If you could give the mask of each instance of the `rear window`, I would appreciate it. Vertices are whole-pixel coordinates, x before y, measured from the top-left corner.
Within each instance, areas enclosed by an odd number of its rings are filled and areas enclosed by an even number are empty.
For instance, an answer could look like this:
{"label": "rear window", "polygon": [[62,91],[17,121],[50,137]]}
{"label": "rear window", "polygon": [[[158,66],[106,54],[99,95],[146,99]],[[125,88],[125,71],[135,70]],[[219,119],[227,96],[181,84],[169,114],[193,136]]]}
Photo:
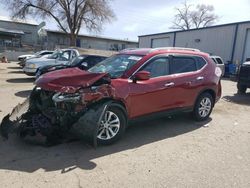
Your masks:
{"label": "rear window", "polygon": [[196,71],[197,70],[196,66],[196,62],[193,58],[187,57],[175,57],[174,56],[173,61],[171,64],[170,70],[171,74],[183,73],[188,72]]}
{"label": "rear window", "polygon": [[196,57],[197,67],[198,70],[203,68],[206,64],[206,61],[201,57]]}
{"label": "rear window", "polygon": [[223,62],[220,58],[216,58],[216,60],[218,63],[219,64],[223,64]]}

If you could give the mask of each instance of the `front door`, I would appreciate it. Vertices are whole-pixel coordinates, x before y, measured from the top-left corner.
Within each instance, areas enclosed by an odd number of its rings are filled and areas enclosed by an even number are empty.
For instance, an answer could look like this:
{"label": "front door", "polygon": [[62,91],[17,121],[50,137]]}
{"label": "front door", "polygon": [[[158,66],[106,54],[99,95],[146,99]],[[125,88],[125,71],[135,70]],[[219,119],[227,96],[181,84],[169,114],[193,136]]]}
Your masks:
{"label": "front door", "polygon": [[148,114],[165,110],[172,108],[174,106],[175,102],[173,98],[175,94],[174,91],[174,86],[173,77],[169,73],[169,58],[166,56],[162,56],[160,57],[156,57],[150,61],[143,67],[139,71],[143,70],[150,72],[151,75],[149,80],[141,81],[137,81],[136,83],[130,82],[129,85],[130,93],[129,98],[131,109],[129,109],[131,117],[132,118],[142,115]]}

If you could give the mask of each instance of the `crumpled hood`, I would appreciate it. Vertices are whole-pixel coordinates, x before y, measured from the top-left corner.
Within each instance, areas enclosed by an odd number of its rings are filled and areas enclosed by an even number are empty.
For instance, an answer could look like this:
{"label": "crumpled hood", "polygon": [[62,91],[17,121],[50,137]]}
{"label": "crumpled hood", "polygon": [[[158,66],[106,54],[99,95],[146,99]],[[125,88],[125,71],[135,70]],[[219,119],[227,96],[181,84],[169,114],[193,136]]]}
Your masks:
{"label": "crumpled hood", "polygon": [[36,81],[36,86],[41,88],[45,90],[58,92],[67,93],[75,93],[78,89],[88,87],[90,86],[105,76],[108,77],[108,73],[92,73],[85,71],[82,70],[78,68],[68,68],[66,69],[65,69],[49,72],[39,77]]}

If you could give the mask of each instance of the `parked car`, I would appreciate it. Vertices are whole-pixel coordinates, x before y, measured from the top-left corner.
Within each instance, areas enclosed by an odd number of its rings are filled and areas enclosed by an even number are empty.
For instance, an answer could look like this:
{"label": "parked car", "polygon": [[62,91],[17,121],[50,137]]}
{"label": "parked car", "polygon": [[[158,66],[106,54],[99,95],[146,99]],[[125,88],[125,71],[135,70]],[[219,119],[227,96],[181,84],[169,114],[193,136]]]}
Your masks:
{"label": "parked car", "polygon": [[221,76],[223,77],[225,73],[225,66],[224,62],[221,57],[217,56],[211,56],[212,59],[217,65],[221,70],[222,71],[222,75]]}
{"label": "parked car", "polygon": [[66,64],[56,65],[50,65],[39,67],[36,73],[36,78],[37,78],[41,75],[45,73],[61,69],[77,67],[83,70],[86,70],[92,67],[98,63],[102,61],[107,58],[107,57],[96,55],[82,55],[78,56],[73,59]]}
{"label": "parked car", "polygon": [[61,49],[63,50],[58,50],[53,53],[53,54],[46,58],[37,58],[31,59],[26,61],[25,66],[23,70],[26,74],[30,76],[34,76],[36,73],[38,68],[42,66],[51,65],[57,65],[66,64],[73,59],[78,56],[79,56],[79,54],[78,50],[74,49]]}
{"label": "parked car", "polygon": [[250,61],[243,63],[240,68],[239,70],[237,82],[238,93],[245,93],[248,87],[249,89],[250,87]]}
{"label": "parked car", "polygon": [[43,51],[39,51],[34,54],[30,54],[24,55],[19,56],[18,59],[19,63],[18,64],[22,67],[26,66],[25,65],[25,63],[27,59],[36,58],[45,57],[54,53],[54,51],[50,51],[44,50]]}
{"label": "parked car", "polygon": [[[200,121],[208,120],[215,104],[221,96],[220,71],[208,54],[199,51],[194,49],[172,48],[164,48],[162,49],[147,49],[127,50],[106,59],[86,71],[81,70],[78,68],[71,68],[53,71],[43,75],[36,81],[36,85],[26,103],[17,106],[13,111],[14,113],[5,117],[1,125],[1,134],[6,138],[9,131],[13,132],[18,128],[18,134],[22,137],[40,135],[46,137],[48,142],[57,143],[67,133],[73,133],[80,138],[88,140],[95,144],[111,144],[118,140],[124,133],[129,121],[146,117],[163,116],[179,112],[191,112],[195,120]],[[16,117],[15,114],[23,113],[29,103],[29,108],[27,112],[20,117]]]}

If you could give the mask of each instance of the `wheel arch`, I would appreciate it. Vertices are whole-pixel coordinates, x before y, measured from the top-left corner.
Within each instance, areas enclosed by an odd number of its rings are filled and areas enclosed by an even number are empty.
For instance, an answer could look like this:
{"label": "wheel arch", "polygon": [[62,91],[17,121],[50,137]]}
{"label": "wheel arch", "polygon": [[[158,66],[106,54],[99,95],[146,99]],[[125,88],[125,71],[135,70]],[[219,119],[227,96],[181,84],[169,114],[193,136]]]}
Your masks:
{"label": "wheel arch", "polygon": [[120,109],[123,113],[126,119],[126,125],[128,121],[128,114],[126,106],[121,100],[116,100],[112,98],[106,98],[102,99],[95,103],[96,104],[110,103],[108,104],[116,107]]}
{"label": "wheel arch", "polygon": [[212,96],[213,100],[213,107],[215,105],[216,97],[216,92],[214,90],[210,88],[205,88],[207,89],[202,89],[204,90],[200,91],[196,98],[194,105],[195,105],[198,99],[202,94],[207,93],[208,93]]}

